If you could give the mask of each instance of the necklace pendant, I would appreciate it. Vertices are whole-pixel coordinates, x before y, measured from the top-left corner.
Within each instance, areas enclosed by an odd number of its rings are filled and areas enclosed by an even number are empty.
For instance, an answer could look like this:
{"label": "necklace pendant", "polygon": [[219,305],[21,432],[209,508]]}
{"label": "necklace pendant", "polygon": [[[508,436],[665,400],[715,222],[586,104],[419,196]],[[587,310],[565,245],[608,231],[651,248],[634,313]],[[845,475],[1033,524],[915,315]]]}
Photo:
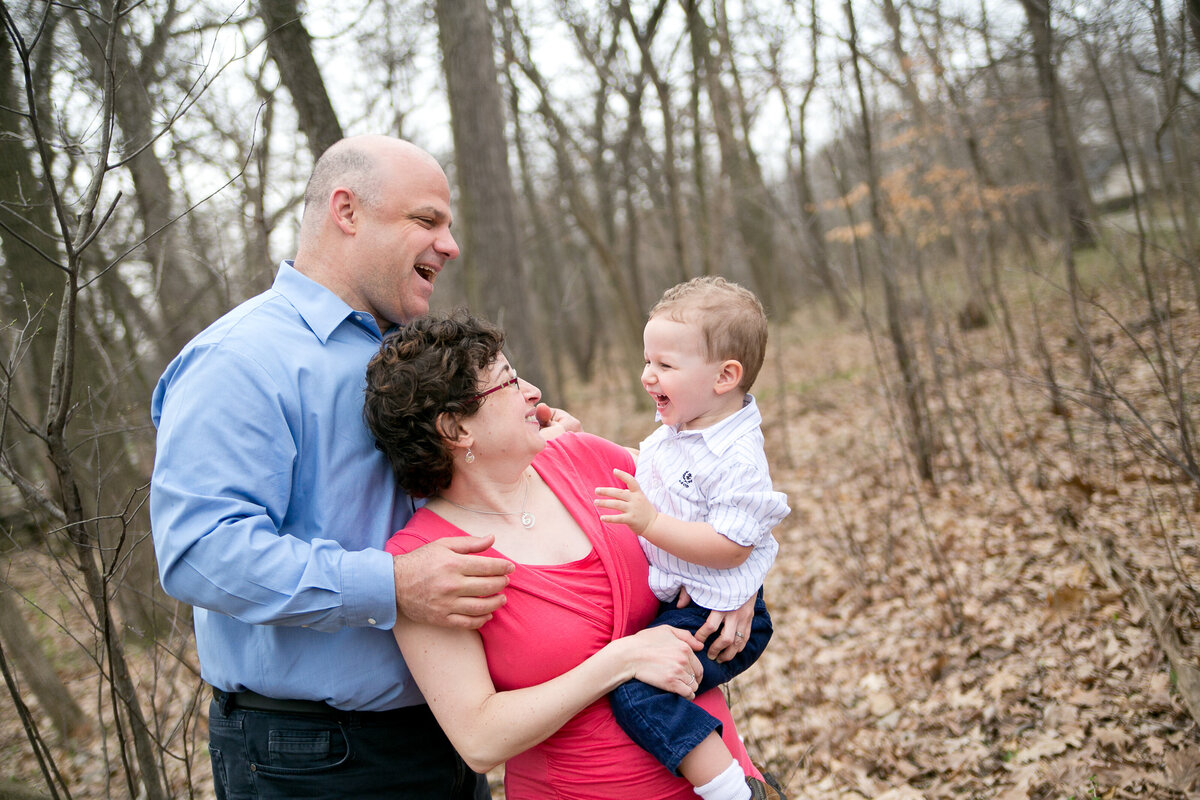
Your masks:
{"label": "necklace pendant", "polygon": [[520,517],[520,521],[523,527],[530,530],[535,524],[535,518],[533,514],[527,511],[522,511]]}

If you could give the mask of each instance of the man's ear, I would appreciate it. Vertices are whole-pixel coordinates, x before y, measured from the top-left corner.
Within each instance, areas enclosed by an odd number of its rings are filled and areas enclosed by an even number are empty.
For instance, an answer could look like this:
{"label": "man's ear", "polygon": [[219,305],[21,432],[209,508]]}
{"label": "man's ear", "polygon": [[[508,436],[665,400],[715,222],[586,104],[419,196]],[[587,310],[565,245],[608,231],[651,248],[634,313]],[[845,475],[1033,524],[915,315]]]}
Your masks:
{"label": "man's ear", "polygon": [[357,196],[348,188],[338,187],[330,194],[329,207],[330,216],[334,223],[344,234],[351,235],[357,232],[358,222],[358,208],[359,204]]}
{"label": "man's ear", "polygon": [[738,360],[730,359],[722,363],[714,385],[714,392],[719,395],[724,394],[735,389],[740,385],[744,371],[743,365]]}

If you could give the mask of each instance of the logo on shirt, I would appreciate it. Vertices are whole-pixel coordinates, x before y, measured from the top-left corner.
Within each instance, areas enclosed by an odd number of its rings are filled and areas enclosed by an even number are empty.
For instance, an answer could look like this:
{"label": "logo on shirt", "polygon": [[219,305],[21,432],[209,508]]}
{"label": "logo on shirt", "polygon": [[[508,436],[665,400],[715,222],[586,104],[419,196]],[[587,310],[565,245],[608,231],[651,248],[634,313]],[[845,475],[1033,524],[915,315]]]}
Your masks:
{"label": "logo on shirt", "polygon": [[684,471],[678,482],[684,487],[690,487],[693,481],[693,474],[689,471]]}

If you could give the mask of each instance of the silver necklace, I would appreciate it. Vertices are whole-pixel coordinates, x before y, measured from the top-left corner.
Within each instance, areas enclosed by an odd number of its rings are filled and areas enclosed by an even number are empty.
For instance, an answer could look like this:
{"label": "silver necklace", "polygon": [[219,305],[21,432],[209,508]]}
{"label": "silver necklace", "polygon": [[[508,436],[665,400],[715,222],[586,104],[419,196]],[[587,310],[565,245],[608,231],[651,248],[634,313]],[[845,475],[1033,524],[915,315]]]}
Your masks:
{"label": "silver necklace", "polygon": [[510,516],[519,514],[520,523],[526,529],[531,529],[535,523],[535,516],[530,512],[526,510],[526,504],[528,499],[531,481],[527,472],[526,475],[526,487],[522,502],[520,512],[485,510],[470,508],[454,502],[443,496],[440,498],[455,507],[468,512],[485,515]]}

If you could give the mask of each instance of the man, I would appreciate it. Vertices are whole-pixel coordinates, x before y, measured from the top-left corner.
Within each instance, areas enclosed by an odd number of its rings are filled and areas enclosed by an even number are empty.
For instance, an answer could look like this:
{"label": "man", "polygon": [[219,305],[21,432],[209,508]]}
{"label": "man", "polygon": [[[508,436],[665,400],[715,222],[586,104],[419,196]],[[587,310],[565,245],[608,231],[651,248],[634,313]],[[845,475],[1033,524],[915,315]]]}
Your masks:
{"label": "man", "polygon": [[[361,136],[335,143],[317,162],[307,188],[296,258],[282,264],[271,289],[233,309],[190,342],[168,367],[153,394],[152,417],[159,430],[150,507],[161,581],[168,594],[193,605],[202,676],[215,688],[210,711],[210,749],[218,798],[346,797],[471,799],[477,782],[440,731],[401,659],[391,631],[398,615],[455,627],[478,628],[503,603],[509,563],[475,554],[490,546],[490,539],[465,540],[394,558],[380,548],[414,511],[362,420],[365,367],[387,329],[426,313],[438,275],[460,251],[450,232],[449,186],[435,158],[411,143],[383,136]],[[563,412],[541,409],[545,424],[578,424]]]}

